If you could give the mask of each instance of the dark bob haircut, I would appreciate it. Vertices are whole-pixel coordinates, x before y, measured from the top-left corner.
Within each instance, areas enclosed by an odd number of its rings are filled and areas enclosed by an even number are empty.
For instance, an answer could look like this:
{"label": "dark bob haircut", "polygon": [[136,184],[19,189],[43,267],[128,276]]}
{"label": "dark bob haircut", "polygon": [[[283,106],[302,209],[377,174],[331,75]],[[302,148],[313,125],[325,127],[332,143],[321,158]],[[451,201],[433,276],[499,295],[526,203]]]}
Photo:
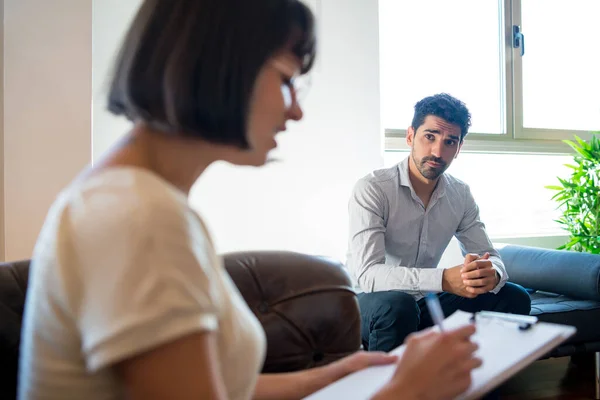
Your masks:
{"label": "dark bob haircut", "polygon": [[145,0],[133,21],[123,43],[116,62],[108,99],[108,108],[114,115],[123,115],[133,121],[143,121],[153,128],[168,133],[203,139],[213,142],[247,148],[246,123],[250,100],[257,75],[267,60],[279,51],[288,49],[302,61],[301,73],[307,73],[314,63],[316,44],[313,13],[299,0]]}
{"label": "dark bob haircut", "polygon": [[471,115],[465,104],[465,103],[446,93],[439,93],[425,98],[416,103],[414,116],[411,125],[415,131],[423,124],[425,119],[428,115],[432,115],[442,119],[451,124],[457,125],[461,130],[461,142],[467,134],[468,130],[471,125]]}

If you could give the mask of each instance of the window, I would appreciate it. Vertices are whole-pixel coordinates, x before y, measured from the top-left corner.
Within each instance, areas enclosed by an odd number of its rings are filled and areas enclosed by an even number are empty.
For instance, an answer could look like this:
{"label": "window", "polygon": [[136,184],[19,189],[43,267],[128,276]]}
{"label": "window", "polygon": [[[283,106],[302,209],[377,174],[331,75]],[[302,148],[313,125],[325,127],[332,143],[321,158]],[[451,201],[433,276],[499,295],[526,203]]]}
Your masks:
{"label": "window", "polygon": [[598,18],[600,14],[600,0],[573,0],[569,2],[554,0],[523,0],[521,8],[523,27],[526,37],[527,49],[522,61],[523,91],[523,127],[526,133],[530,129],[587,130],[600,130],[600,29],[598,29]]}
{"label": "window", "polygon": [[[558,176],[570,175],[570,170],[563,165],[572,161],[572,157],[563,155],[501,154],[461,153],[449,168],[448,173],[468,183],[480,210],[480,215],[488,233],[492,239],[515,237],[560,236],[569,236],[555,220],[561,215],[556,202],[551,199],[555,192],[545,188],[546,185],[556,185]],[[385,167],[390,167],[405,158],[409,153],[405,151],[387,151],[384,156]],[[473,168],[478,165],[485,165],[485,168]]]}
{"label": "window", "polygon": [[[380,5],[380,70],[382,105],[382,123],[387,128],[407,128],[412,118],[414,102],[426,96],[438,92],[449,92],[472,106],[474,132],[500,134],[505,132],[502,83],[503,77],[501,47],[499,34],[501,14],[495,1],[468,0],[436,1],[434,7],[431,1],[413,1],[381,0]],[[466,12],[456,12],[461,9],[467,10],[479,18],[473,18]],[[437,9],[436,14],[431,14],[432,7]],[[455,14],[456,18],[445,17]]]}
{"label": "window", "polygon": [[405,128],[411,123],[414,103],[425,96],[440,92],[447,92],[464,101],[472,113],[472,129],[464,150],[488,152],[568,153],[569,149],[560,141],[576,134],[585,138],[593,131],[600,131],[600,75],[597,71],[600,64],[600,31],[597,27],[597,17],[600,13],[600,0],[455,0],[451,1],[433,0],[407,1],[379,0],[381,122],[386,134],[386,150],[404,149]]}

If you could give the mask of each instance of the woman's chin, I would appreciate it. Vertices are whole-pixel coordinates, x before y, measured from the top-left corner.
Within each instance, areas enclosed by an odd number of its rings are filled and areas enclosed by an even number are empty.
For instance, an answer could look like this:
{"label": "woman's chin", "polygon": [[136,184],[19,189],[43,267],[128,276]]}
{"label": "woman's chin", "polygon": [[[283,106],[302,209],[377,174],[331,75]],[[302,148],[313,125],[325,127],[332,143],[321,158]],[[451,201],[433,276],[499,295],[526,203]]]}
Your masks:
{"label": "woman's chin", "polygon": [[248,151],[244,151],[246,152],[241,152],[230,158],[226,160],[224,160],[234,165],[243,166],[250,166],[259,167],[271,162],[272,157],[269,157],[268,152]]}

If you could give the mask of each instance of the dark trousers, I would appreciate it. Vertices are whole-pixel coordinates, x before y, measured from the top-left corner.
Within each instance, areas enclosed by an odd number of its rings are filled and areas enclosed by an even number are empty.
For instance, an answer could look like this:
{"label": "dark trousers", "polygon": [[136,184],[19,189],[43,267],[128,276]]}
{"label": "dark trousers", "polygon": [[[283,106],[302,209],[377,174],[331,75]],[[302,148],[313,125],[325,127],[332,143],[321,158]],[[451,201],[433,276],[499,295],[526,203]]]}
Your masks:
{"label": "dark trousers", "polygon": [[[361,329],[362,343],[365,350],[388,352],[401,345],[409,334],[430,327],[433,323],[424,299],[417,301],[410,295],[399,291],[382,291],[384,292],[362,293],[358,294],[358,298],[361,315]],[[529,295],[522,286],[507,282],[503,288],[496,294],[488,293],[480,295],[473,299],[465,298],[452,294],[444,292],[438,295],[445,316],[448,316],[458,309],[468,312],[475,312],[483,310],[528,315],[530,311],[531,303]]]}

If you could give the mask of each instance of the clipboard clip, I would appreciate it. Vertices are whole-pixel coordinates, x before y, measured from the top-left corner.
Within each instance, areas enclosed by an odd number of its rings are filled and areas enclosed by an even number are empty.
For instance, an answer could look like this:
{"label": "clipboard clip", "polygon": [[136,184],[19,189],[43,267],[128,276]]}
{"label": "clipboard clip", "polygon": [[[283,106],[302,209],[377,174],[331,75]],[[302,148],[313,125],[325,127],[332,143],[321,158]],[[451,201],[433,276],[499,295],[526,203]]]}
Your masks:
{"label": "clipboard clip", "polygon": [[515,323],[518,325],[518,329],[522,331],[527,331],[534,325],[538,322],[538,318],[534,316],[526,315],[522,315],[489,311],[481,311],[473,314],[470,319],[470,322],[473,323],[480,319],[493,319],[498,320],[504,322]]}

